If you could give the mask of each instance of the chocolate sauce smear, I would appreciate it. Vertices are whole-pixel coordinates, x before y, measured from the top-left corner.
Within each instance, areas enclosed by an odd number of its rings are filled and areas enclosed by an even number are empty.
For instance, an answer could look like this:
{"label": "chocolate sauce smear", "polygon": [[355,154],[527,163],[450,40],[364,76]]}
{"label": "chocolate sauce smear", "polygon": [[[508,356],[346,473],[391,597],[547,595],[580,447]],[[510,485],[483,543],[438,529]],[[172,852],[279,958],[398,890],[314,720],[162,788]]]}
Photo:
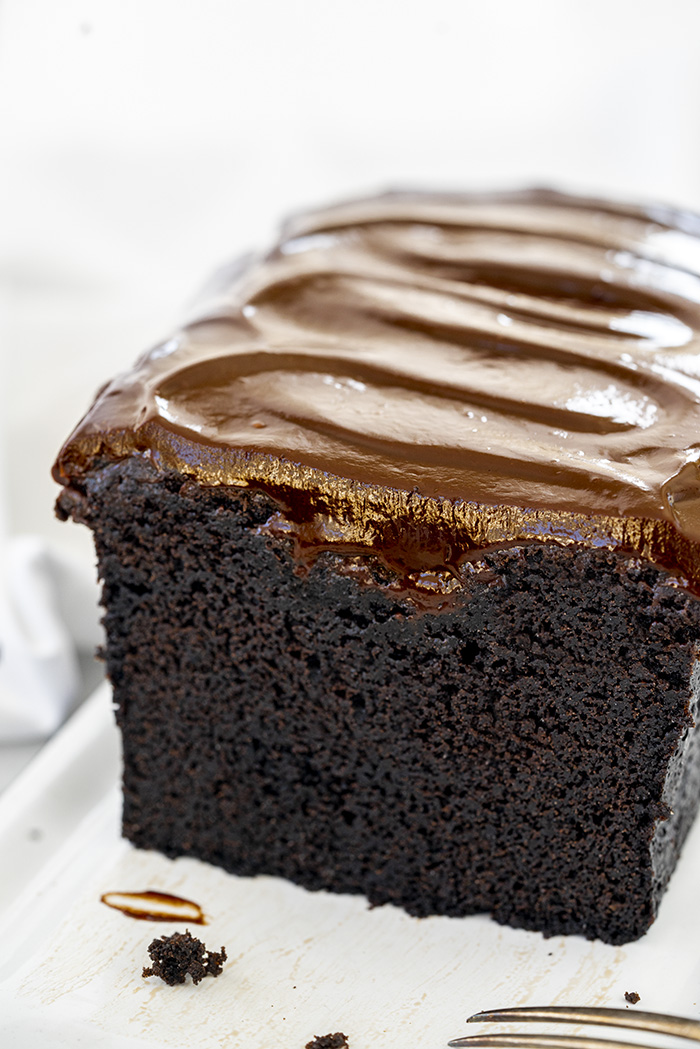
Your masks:
{"label": "chocolate sauce smear", "polygon": [[[286,527],[305,548],[387,553],[415,575],[437,569],[453,579],[457,568],[491,547],[523,540],[615,546],[666,565],[700,587],[700,217],[664,208],[631,207],[544,191],[492,195],[395,194],[353,202],[293,219],[271,253],[219,277],[188,324],[105,388],[60,454],[55,473],[61,483],[78,485],[95,458],[140,455],[204,484],[262,488],[279,502],[282,516],[270,528]],[[429,533],[430,565],[421,559]]]}
{"label": "chocolate sauce smear", "polygon": [[109,892],[101,895],[101,902],[112,908],[116,909],[131,918],[154,922],[184,922],[203,925],[208,923],[200,906],[192,901],[173,895],[152,890],[141,892]]}

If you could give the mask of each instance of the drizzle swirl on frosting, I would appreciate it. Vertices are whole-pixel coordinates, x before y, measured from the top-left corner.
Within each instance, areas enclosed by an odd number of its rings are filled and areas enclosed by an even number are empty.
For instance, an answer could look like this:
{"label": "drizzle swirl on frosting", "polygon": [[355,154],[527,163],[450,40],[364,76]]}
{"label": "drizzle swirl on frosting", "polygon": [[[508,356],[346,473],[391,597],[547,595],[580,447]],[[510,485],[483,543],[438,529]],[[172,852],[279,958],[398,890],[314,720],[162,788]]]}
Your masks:
{"label": "drizzle swirl on frosting", "polygon": [[272,252],[218,275],[186,326],[106,387],[60,453],[56,479],[76,486],[95,461],[142,454],[203,484],[259,487],[275,498],[299,546],[382,553],[414,574],[433,567],[449,573],[487,547],[526,539],[616,546],[666,565],[700,587],[700,298],[700,217],[670,209],[630,207],[543,191],[491,195],[390,194],[304,215],[292,220]]}

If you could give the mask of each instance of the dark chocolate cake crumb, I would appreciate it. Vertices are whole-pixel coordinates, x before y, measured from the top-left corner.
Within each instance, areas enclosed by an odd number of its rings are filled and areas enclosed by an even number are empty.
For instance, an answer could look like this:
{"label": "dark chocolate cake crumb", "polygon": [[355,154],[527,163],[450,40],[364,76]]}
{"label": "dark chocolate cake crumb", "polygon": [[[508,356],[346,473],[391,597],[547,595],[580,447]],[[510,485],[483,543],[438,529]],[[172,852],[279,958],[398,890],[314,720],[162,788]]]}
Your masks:
{"label": "dark chocolate cake crumb", "polygon": [[624,995],[626,1001],[633,1005],[638,1003],[640,1000],[640,996],[637,992],[633,991],[627,991]]}
{"label": "dark chocolate cake crumb", "polygon": [[[234,874],[284,876],[309,889],[363,894],[375,905],[392,903],[415,915],[491,912],[499,921],[557,936],[572,932],[616,944],[640,937],[648,928],[697,808],[700,776],[700,728],[684,737],[700,698],[700,685],[691,683],[700,629],[700,600],[666,585],[663,572],[606,549],[583,550],[534,544],[494,551],[484,560],[501,579],[498,602],[487,586],[465,577],[464,604],[436,615],[404,616],[392,597],[361,588],[335,570],[337,554],[326,553],[304,580],[296,575],[289,550],[257,532],[275,511],[275,502],[259,494],[209,488],[184,498],[181,479],[139,460],[112,465],[88,481],[107,604],[108,665],[126,741],[123,832],[136,846],[213,861]],[[443,754],[472,755],[473,760],[443,760]],[[537,878],[522,879],[522,870],[538,870]]]}
{"label": "dark chocolate cake crumb", "polygon": [[169,986],[184,983],[188,972],[196,986],[206,975],[215,977],[221,974],[223,963],[227,959],[226,951],[223,945],[220,952],[207,951],[205,945],[187,931],[153,940],[147,949],[153,963],[152,967],[143,967],[142,977],[158,976]]}
{"label": "dark chocolate cake crumb", "polygon": [[346,1035],[340,1032],[319,1036],[315,1036],[314,1039],[306,1044],[305,1049],[349,1049],[349,1043]]}

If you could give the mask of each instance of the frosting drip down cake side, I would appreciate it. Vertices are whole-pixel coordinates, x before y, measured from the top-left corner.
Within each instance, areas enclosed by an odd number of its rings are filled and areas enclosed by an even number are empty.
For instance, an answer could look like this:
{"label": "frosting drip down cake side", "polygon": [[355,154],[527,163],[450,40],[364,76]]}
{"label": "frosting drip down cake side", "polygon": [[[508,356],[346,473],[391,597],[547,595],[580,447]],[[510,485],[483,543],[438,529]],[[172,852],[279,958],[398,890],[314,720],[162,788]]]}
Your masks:
{"label": "frosting drip down cake side", "polygon": [[696,658],[700,624],[700,218],[665,208],[642,209],[533,190],[499,195],[391,194],[294,218],[272,252],[217,275],[188,323],[105,388],[58,456],[59,512],[93,528],[104,589],[106,655],[124,741],[124,833],[138,845],[210,860],[234,872],[279,874],[309,887],[365,893],[373,903],[395,902],[415,914],[491,912],[500,921],[553,933],[573,931],[619,943],[642,934],[653,919],[700,798]]}

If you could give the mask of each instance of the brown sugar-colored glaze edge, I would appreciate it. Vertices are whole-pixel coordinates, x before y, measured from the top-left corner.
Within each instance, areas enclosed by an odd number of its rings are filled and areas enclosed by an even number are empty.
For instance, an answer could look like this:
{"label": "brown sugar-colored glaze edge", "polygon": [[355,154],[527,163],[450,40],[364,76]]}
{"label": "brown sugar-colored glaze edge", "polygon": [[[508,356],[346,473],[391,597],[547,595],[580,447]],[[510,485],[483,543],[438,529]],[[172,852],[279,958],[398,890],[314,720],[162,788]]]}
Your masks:
{"label": "brown sugar-colored glaze edge", "polygon": [[350,203],[297,218],[271,253],[219,276],[188,324],[102,390],[93,407],[63,448],[54,470],[58,481],[77,486],[94,465],[138,454],[201,485],[261,488],[281,507],[268,530],[293,537],[299,552],[332,549],[349,554],[375,553],[413,574],[443,572],[442,589],[485,550],[520,540],[610,546],[659,563],[700,588],[700,218],[667,209],[642,209],[541,191],[497,195],[394,194]]}

